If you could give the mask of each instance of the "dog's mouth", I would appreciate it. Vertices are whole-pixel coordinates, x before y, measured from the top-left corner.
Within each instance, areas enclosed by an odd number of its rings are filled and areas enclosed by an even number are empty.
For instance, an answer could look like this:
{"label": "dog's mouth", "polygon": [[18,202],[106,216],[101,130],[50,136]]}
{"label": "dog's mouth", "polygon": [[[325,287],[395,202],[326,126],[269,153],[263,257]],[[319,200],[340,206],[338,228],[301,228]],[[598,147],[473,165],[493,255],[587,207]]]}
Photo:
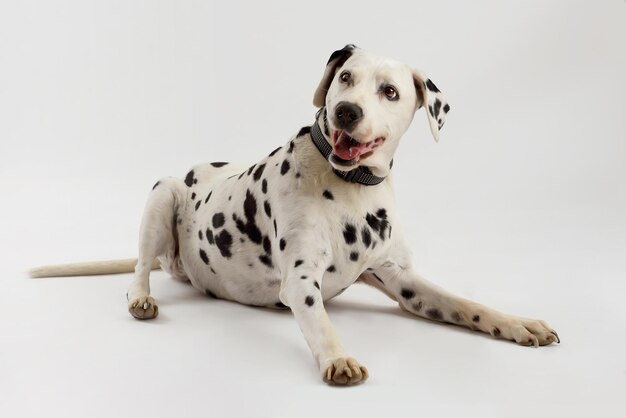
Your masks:
{"label": "dog's mouth", "polygon": [[362,160],[372,155],[375,149],[384,142],[384,137],[377,137],[376,139],[363,143],[352,137],[342,130],[336,130],[332,132],[333,152],[331,156],[332,161],[337,164],[347,166],[352,166],[357,164]]}

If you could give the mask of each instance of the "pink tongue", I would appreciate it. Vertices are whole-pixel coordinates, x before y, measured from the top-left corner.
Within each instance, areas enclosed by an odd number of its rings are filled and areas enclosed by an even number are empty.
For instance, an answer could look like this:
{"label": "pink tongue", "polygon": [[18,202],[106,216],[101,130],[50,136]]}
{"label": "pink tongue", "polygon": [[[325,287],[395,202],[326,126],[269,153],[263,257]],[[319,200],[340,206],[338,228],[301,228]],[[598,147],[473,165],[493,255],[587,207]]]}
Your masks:
{"label": "pink tongue", "polygon": [[367,150],[367,146],[356,141],[347,135],[342,133],[335,143],[334,151],[336,155],[340,158],[345,160],[349,160],[353,159],[357,157]]}

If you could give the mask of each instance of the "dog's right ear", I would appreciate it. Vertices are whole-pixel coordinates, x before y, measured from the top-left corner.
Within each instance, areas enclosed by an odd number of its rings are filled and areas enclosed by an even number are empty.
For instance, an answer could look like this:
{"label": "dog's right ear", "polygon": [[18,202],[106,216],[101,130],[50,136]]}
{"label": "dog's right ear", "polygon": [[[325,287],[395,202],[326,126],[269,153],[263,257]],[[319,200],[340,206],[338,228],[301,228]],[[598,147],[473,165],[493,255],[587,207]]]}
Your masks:
{"label": "dog's right ear", "polygon": [[324,106],[327,93],[333,78],[337,71],[353,53],[357,47],[352,44],[348,44],[342,49],[332,53],[329,59],[323,76],[315,92],[313,102],[316,107],[320,108]]}

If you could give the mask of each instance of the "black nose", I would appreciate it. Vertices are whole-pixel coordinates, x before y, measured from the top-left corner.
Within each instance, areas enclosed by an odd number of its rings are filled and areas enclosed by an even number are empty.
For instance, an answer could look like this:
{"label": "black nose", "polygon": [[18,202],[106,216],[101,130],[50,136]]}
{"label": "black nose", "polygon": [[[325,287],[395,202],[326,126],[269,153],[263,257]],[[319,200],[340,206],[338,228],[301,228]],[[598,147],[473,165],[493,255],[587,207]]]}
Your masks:
{"label": "black nose", "polygon": [[353,103],[347,102],[340,102],[335,109],[335,121],[339,129],[351,131],[363,117],[363,112],[361,107]]}

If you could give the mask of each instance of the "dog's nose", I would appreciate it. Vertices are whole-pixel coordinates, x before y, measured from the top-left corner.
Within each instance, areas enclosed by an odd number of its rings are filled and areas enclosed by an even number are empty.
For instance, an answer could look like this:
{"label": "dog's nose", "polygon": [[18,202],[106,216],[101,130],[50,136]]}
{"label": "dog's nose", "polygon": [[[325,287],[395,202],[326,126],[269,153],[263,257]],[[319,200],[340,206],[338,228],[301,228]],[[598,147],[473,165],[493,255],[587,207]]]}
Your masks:
{"label": "dog's nose", "polygon": [[336,123],[340,129],[349,131],[353,129],[363,116],[363,112],[361,107],[353,103],[347,102],[339,102],[335,109],[335,117]]}

